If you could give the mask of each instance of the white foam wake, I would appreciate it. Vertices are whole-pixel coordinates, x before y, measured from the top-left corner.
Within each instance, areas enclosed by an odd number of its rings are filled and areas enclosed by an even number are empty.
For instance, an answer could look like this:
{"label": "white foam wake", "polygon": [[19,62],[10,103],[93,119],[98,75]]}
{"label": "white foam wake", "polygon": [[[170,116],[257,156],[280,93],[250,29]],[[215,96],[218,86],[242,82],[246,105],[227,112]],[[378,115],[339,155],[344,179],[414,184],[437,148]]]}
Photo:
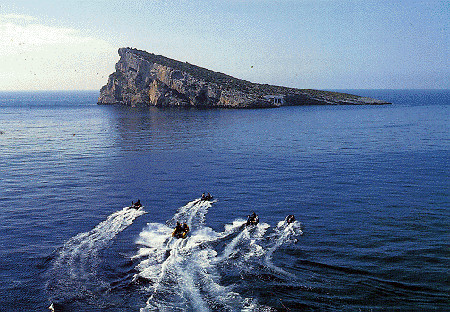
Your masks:
{"label": "white foam wake", "polygon": [[51,267],[48,273],[49,279],[47,284],[47,288],[51,293],[55,293],[66,297],[75,296],[77,292],[88,292],[89,288],[92,284],[102,287],[102,279],[97,276],[96,271],[100,262],[98,255],[100,250],[106,247],[116,235],[132,224],[137,217],[145,213],[142,207],[137,210],[126,207],[112,214],[90,231],[78,234],[67,241],[58,251]]}
{"label": "white foam wake", "polygon": [[205,220],[205,216],[212,203],[217,201],[206,201],[199,199],[197,199],[190,202],[184,206],[180,207],[177,212],[172,219],[168,221],[168,224],[173,225],[178,221],[181,222],[185,222],[191,226],[196,226],[204,224]]}
{"label": "white foam wake", "polygon": [[251,258],[260,257],[264,254],[264,250],[260,243],[263,238],[267,230],[270,226],[265,223],[260,223],[255,226],[246,227],[242,226],[246,221],[239,219],[233,222],[233,224],[240,224],[243,228],[238,235],[233,238],[227,245],[221,255],[214,260],[219,263],[229,261],[227,260],[232,260],[233,264],[239,266],[244,266],[245,263],[249,262]]}
{"label": "white foam wake", "polygon": [[269,239],[271,241],[271,245],[266,249],[264,258],[264,262],[267,267],[278,273],[285,274],[283,275],[293,276],[293,275],[278,267],[274,265],[272,260],[274,252],[278,249],[284,244],[290,242],[296,242],[296,237],[303,234],[300,223],[297,220],[289,224],[285,221],[280,221]]}
{"label": "white foam wake", "polygon": [[[148,284],[145,288],[149,295],[146,305],[141,311],[260,311],[266,309],[257,303],[256,299],[244,298],[236,291],[237,284],[233,282],[224,285],[223,281],[230,270],[251,271],[256,267],[256,271],[265,267],[277,272],[288,274],[273,264],[272,259],[274,252],[283,244],[292,240],[293,236],[301,234],[300,223],[285,225],[280,224],[269,236],[265,236],[270,226],[265,223],[260,223],[255,226],[244,226],[246,220],[240,219],[236,220],[231,224],[225,225],[223,232],[217,232],[205,225],[205,216],[211,203],[199,200],[195,200],[180,208],[167,225],[158,223],[149,223],[139,236],[137,243],[140,247],[134,259],[139,261],[135,278],[147,280]],[[171,236],[173,226],[176,221],[187,222],[191,230],[186,239],[176,239]]]}
{"label": "white foam wake", "polygon": [[68,268],[70,271],[69,273],[74,277],[79,275],[83,275],[83,271],[88,267],[88,264],[92,265],[93,260],[97,258],[99,250],[106,246],[115,236],[129,226],[139,216],[146,212],[141,208],[140,210],[125,208],[112,214],[104,221],[99,224],[93,229],[87,232],[79,234],[67,241],[59,251],[58,255],[55,261],[55,266]]}
{"label": "white foam wake", "polygon": [[220,275],[214,265],[213,261],[217,256],[217,252],[209,245],[237,229],[233,226],[229,227],[221,234],[204,225],[204,218],[211,203],[204,201],[195,200],[180,208],[173,218],[168,223],[170,224],[179,221],[187,222],[191,230],[190,235],[185,239],[176,239],[171,236],[172,229],[165,225],[151,222],[141,234],[137,243],[142,246],[136,257],[143,259],[137,267],[139,277],[147,279],[150,283],[148,289],[150,296],[147,301],[147,306],[140,311],[235,311],[242,308],[242,298],[229,287],[220,285]]}

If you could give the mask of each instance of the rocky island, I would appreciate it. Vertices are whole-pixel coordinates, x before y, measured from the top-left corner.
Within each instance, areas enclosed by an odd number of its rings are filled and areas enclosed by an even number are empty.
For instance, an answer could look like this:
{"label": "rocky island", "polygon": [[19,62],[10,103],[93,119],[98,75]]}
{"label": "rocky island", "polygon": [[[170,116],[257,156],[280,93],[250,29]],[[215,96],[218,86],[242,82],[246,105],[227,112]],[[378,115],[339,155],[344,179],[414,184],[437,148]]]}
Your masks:
{"label": "rocky island", "polygon": [[119,48],[120,59],[115,67],[116,71],[110,75],[107,84],[101,88],[97,104],[118,104],[134,106],[181,107],[214,108],[261,108],[294,105],[342,105],[391,104],[384,101],[343,93],[305,89],[300,89],[254,83],[236,78],[184,62],[177,61],[166,57],[131,48]]}

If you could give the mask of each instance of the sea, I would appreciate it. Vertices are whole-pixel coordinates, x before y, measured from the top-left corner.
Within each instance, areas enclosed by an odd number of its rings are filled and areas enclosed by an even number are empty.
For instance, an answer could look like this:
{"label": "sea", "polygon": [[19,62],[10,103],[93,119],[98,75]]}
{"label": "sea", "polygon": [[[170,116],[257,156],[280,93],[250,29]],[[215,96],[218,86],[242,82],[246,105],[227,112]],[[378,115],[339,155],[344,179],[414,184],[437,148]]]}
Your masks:
{"label": "sea", "polygon": [[[263,109],[169,109],[97,105],[98,91],[78,91],[0,92],[0,311],[296,311],[450,311],[450,236],[449,174],[450,154],[450,90],[338,90],[389,101],[392,105],[360,106],[304,106]],[[191,228],[185,240],[170,235],[177,221],[186,222]],[[259,224],[246,226],[247,216],[254,212],[259,216]],[[137,199],[144,205],[138,209],[128,208]],[[210,192],[214,200],[201,200],[201,194]],[[294,214],[296,222],[286,223],[285,217]]]}

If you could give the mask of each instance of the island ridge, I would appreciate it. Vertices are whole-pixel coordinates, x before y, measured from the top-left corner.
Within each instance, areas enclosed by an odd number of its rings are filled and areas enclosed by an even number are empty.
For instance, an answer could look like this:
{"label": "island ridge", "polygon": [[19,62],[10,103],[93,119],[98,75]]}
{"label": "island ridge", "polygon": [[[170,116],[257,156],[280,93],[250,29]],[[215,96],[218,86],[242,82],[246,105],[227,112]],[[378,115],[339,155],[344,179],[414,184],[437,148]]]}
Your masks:
{"label": "island ridge", "polygon": [[254,83],[232,77],[222,73],[216,72],[185,62],[178,61],[162,56],[131,48],[120,48],[118,51],[120,58],[115,67],[116,71],[110,75],[107,84],[101,88],[97,104],[120,104],[130,106],[185,107],[208,108],[260,108],[301,105],[344,105],[391,104],[384,101],[344,93],[306,89],[300,89]]}

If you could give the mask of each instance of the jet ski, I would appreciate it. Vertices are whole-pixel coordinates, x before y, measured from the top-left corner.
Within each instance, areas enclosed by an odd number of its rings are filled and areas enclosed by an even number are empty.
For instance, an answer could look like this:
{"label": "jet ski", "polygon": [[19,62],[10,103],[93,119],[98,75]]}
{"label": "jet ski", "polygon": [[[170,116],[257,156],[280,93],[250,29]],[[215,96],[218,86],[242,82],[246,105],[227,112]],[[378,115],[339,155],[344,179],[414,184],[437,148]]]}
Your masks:
{"label": "jet ski", "polygon": [[182,239],[186,238],[188,231],[184,231],[182,232],[176,232],[178,233],[173,232],[172,235],[174,237],[178,239],[180,238]]}
{"label": "jet ski", "polygon": [[287,224],[289,224],[295,222],[295,216],[293,215],[288,215],[285,220]]}
{"label": "jet ski", "polygon": [[259,222],[259,217],[257,216],[255,212],[253,212],[250,216],[249,214],[246,224],[247,226],[252,225],[257,225]]}
{"label": "jet ski", "polygon": [[142,205],[139,199],[138,200],[136,203],[133,203],[133,200],[131,206],[128,208],[134,209],[138,209],[142,207]]}
{"label": "jet ski", "polygon": [[172,236],[176,238],[182,238],[182,239],[186,238],[187,235],[189,231],[189,226],[185,223],[184,222],[182,226],[178,221],[177,224],[173,232],[172,231]]}
{"label": "jet ski", "polygon": [[203,201],[210,201],[214,198],[213,197],[210,193],[204,194],[206,193],[203,193],[201,199]]}

